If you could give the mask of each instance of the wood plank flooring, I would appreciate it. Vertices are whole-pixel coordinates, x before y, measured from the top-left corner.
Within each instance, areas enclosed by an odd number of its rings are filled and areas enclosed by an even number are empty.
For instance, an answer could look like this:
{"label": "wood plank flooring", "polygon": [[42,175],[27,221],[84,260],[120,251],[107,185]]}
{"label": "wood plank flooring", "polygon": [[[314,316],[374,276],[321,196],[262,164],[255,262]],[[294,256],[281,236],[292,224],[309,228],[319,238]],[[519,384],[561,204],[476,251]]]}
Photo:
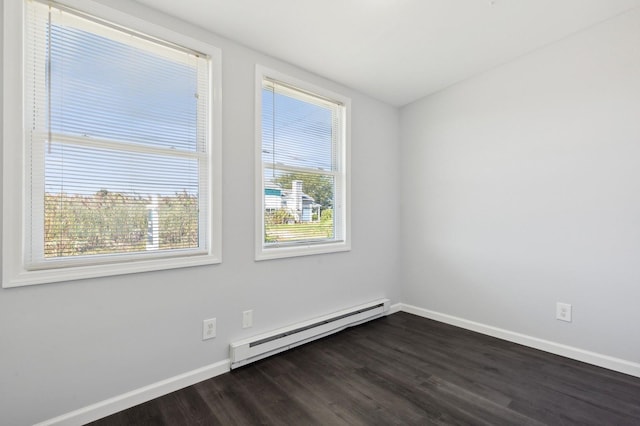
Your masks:
{"label": "wood plank flooring", "polygon": [[640,425],[640,379],[546,353],[405,313],[396,313],[205,381],[94,422],[93,426],[132,425],[449,425]]}

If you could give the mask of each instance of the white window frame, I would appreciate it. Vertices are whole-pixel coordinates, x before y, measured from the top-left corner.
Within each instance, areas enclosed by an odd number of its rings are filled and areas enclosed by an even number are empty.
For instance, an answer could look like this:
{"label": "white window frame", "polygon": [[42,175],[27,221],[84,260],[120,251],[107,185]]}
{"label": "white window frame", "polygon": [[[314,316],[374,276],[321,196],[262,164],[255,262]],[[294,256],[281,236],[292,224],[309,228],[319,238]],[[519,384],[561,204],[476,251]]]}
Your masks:
{"label": "white window frame", "polygon": [[[256,261],[347,251],[351,250],[350,179],[351,101],[348,97],[308,82],[258,64],[256,68],[255,85],[255,187],[255,257]],[[329,100],[342,104],[344,113],[342,119],[341,133],[337,143],[336,150],[338,170],[333,174],[338,181],[335,186],[341,189],[336,192],[333,216],[335,226],[340,228],[338,233],[343,237],[339,240],[307,243],[297,243],[265,246],[264,241],[265,230],[264,219],[265,206],[264,201],[264,167],[262,155],[262,97],[263,83],[265,79],[277,81],[298,90]]]}
{"label": "white window frame", "polygon": [[49,269],[39,269],[27,268],[26,262],[30,231],[27,227],[27,210],[29,203],[29,181],[26,175],[29,159],[29,153],[25,141],[25,81],[23,49],[26,8],[24,0],[4,0],[3,69],[3,183],[2,284],[4,288],[168,269],[221,263],[221,177],[221,88],[221,51],[216,47],[145,20],[90,0],[63,0],[58,3],[134,31],[206,54],[210,58],[209,95],[209,128],[207,157],[209,174],[207,178],[208,198],[206,221],[206,249],[195,254],[187,250],[177,250],[167,258],[164,254],[154,256],[116,255],[111,263],[85,263],[66,266],[62,263]]}

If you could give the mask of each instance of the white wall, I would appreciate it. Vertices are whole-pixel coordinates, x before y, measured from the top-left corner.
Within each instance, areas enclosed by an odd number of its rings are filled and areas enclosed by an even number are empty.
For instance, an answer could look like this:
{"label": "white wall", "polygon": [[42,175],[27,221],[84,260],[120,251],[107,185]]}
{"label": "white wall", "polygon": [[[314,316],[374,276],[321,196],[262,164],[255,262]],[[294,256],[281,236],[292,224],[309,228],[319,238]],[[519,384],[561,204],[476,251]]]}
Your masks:
{"label": "white wall", "polygon": [[[398,302],[398,251],[399,187],[398,156],[399,114],[396,109],[323,79],[128,1],[103,1],[203,40],[223,49],[223,263],[219,265],[0,290],[0,425],[32,424],[170,377],[226,359],[230,341],[382,297]],[[254,75],[256,62],[352,97],[352,251],[272,261],[254,262],[253,216],[254,100]],[[202,319],[217,317],[218,335],[215,340],[201,341]],[[241,330],[241,310],[254,309],[254,328]]]}
{"label": "white wall", "polygon": [[[401,182],[402,188],[401,277],[403,302],[429,310],[636,363],[640,360],[640,151],[640,13],[637,9],[403,108],[401,112]],[[573,323],[566,323],[555,320],[555,302],[573,303]]]}

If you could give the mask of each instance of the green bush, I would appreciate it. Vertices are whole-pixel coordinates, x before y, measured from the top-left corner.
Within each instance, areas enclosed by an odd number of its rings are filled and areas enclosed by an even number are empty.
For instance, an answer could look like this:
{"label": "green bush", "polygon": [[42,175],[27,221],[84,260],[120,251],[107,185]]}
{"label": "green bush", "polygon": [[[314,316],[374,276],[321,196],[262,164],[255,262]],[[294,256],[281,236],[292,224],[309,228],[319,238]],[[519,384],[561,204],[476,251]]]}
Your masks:
{"label": "green bush", "polygon": [[326,209],[321,212],[321,222],[325,223],[328,222],[332,222],[333,220],[333,210],[331,209]]}

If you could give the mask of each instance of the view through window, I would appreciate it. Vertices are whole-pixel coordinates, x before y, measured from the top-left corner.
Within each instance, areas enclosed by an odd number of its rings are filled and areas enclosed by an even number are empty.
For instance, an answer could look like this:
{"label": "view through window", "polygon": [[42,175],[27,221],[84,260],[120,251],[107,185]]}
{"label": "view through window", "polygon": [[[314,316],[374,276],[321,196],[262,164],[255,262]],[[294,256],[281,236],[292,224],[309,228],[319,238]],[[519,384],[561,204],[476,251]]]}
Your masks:
{"label": "view through window", "polygon": [[27,111],[31,112],[28,138],[31,157],[30,262],[34,266],[56,260],[127,254],[146,254],[207,249],[207,218],[209,167],[209,80],[209,61],[205,55],[140,35],[61,7],[29,1],[26,54],[28,77]]}
{"label": "view through window", "polygon": [[340,101],[308,91],[272,78],[265,77],[262,81],[261,106],[262,216],[263,230],[262,249],[267,250],[285,247],[293,248],[321,244],[328,244],[345,242],[345,223],[346,173],[344,152],[345,142],[345,105]]}

